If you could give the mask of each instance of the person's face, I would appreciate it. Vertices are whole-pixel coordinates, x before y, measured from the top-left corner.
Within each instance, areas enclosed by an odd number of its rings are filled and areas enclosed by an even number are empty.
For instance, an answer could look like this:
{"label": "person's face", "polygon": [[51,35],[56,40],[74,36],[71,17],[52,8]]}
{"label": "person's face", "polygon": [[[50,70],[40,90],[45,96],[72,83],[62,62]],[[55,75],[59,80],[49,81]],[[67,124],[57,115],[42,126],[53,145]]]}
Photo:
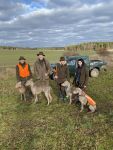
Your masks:
{"label": "person's face", "polygon": [[66,61],[61,61],[61,64],[64,65],[66,64]]}
{"label": "person's face", "polygon": [[43,60],[44,56],[42,55],[40,55],[38,56],[39,60]]}
{"label": "person's face", "polygon": [[83,61],[78,61],[78,66],[80,66],[81,67],[83,63],[81,62]]}
{"label": "person's face", "polygon": [[20,63],[23,64],[25,63],[25,60],[19,60]]}

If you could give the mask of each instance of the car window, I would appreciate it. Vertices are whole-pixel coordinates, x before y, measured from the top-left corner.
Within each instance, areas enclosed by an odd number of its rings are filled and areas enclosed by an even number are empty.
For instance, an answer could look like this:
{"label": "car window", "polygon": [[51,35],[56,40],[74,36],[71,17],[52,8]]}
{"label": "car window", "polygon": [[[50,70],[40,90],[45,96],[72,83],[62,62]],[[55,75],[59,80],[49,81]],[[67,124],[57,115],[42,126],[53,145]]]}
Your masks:
{"label": "car window", "polygon": [[69,59],[68,64],[74,66],[72,65],[76,66],[76,60],[70,60]]}

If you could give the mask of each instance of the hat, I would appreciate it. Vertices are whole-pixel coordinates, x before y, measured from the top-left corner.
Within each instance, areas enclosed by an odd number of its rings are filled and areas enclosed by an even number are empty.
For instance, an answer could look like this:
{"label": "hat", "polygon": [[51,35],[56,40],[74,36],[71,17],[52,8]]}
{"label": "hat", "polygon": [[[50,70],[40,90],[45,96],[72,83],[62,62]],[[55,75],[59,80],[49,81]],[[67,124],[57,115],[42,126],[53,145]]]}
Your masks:
{"label": "hat", "polygon": [[22,56],[20,56],[19,60],[27,60]]}
{"label": "hat", "polygon": [[36,55],[39,56],[40,55],[45,56],[43,52],[40,52]]}
{"label": "hat", "polygon": [[60,61],[65,61],[65,58],[64,57],[60,57]]}

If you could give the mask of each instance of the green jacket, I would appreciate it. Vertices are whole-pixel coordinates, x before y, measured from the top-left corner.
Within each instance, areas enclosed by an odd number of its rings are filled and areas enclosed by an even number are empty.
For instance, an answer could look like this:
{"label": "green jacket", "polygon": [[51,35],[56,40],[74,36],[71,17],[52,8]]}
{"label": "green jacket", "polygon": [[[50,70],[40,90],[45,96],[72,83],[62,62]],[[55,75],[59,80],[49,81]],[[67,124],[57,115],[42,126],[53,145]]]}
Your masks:
{"label": "green jacket", "polygon": [[70,79],[69,74],[69,69],[67,65],[68,64],[63,65],[62,66],[59,62],[56,67],[57,67],[56,70],[57,70],[57,74],[56,74],[58,77],[57,81],[58,83],[62,83],[67,80],[69,81],[70,80],[69,77]]}
{"label": "green jacket", "polygon": [[78,74],[77,73],[79,72],[79,68],[77,68],[75,74],[73,84],[74,82],[75,86],[84,87],[82,86],[87,86],[88,83],[89,73],[88,69],[86,65],[82,66],[84,67],[81,67],[80,71],[79,82],[77,78]]}
{"label": "green jacket", "polygon": [[[48,61],[44,58],[41,62],[38,58],[34,64],[34,75],[35,79],[40,80],[48,80],[49,79],[50,69],[50,65]],[[49,74],[47,76],[44,74]]]}

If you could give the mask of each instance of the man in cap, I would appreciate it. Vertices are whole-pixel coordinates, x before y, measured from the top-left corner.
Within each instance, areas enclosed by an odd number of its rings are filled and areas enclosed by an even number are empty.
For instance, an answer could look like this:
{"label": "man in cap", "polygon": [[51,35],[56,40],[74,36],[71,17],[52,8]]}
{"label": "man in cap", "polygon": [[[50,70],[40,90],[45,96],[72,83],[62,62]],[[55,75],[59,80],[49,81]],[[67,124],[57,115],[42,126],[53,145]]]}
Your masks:
{"label": "man in cap", "polygon": [[66,82],[64,81],[69,81],[69,70],[67,64],[67,63],[64,57],[60,57],[60,60],[58,64],[57,62],[56,69],[56,73],[55,78],[57,82],[59,97],[60,99],[64,101],[66,100],[66,93],[65,88],[66,87],[62,86],[62,83]]}
{"label": "man in cap", "polygon": [[[19,62],[16,66],[16,74],[17,82],[21,82],[21,84],[25,86],[26,81],[30,79],[31,77],[32,79],[32,73],[30,67],[30,65],[26,63],[26,59],[22,56],[20,56],[19,61]],[[31,92],[28,87],[26,91],[26,97],[28,95],[29,98],[31,96]]]}
{"label": "man in cap", "polygon": [[50,69],[50,65],[47,59],[45,59],[45,56],[43,52],[39,52],[37,55],[38,58],[37,59],[35,63],[34,64],[34,76],[37,81],[40,81],[38,80],[43,81],[48,84],[49,84],[49,79]]}

